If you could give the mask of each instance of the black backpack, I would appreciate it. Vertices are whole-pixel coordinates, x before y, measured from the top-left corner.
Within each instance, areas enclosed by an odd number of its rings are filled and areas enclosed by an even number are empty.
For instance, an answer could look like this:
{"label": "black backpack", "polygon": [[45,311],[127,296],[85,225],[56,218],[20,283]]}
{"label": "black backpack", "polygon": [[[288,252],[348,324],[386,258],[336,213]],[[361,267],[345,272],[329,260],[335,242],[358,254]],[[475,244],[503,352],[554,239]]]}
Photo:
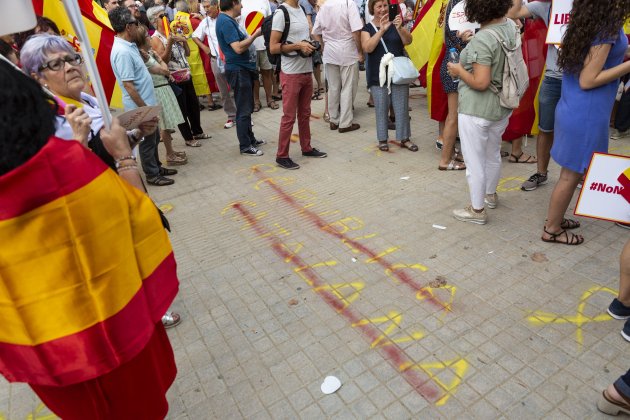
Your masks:
{"label": "black backpack", "polygon": [[[275,66],[279,63],[280,59],[280,54],[272,54],[270,51],[270,38],[272,30],[272,23],[275,12],[269,16],[265,17],[262,24],[261,29],[265,44],[266,52],[270,63]],[[284,29],[282,33],[280,43],[285,44],[287,40],[289,32],[290,26],[290,18],[288,10],[282,4],[277,8],[282,10],[284,15],[285,25]],[[300,6],[300,7],[304,12],[304,7]]]}

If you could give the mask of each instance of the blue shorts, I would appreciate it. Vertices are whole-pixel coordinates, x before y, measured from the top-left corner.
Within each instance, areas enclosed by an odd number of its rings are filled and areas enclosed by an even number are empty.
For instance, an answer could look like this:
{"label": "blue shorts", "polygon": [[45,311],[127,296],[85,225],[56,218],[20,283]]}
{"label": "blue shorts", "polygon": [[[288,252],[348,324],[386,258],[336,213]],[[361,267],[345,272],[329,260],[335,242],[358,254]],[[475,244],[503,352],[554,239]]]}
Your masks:
{"label": "blue shorts", "polygon": [[546,76],[545,76],[541,85],[539,95],[539,122],[538,127],[541,132],[554,132],[555,114],[556,107],[561,97],[562,83],[562,79],[558,79]]}

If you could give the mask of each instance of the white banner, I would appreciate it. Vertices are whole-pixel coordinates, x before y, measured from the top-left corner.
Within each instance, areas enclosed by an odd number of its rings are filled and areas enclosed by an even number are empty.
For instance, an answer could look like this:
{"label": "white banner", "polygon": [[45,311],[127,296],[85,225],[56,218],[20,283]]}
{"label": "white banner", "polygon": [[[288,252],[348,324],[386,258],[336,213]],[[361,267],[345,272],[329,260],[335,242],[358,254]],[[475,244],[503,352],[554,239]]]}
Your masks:
{"label": "white banner", "polygon": [[546,43],[560,45],[570,19],[570,14],[573,4],[573,0],[553,0],[550,14],[548,31],[547,36]]}
{"label": "white banner", "polygon": [[449,16],[449,26],[451,31],[456,31],[463,32],[470,29],[473,33],[477,30],[476,29],[480,28],[480,24],[475,22],[469,22],[466,16],[464,11],[466,2],[462,1],[455,6],[454,6]]}
{"label": "white banner", "polygon": [[630,157],[598,153],[594,153],[578,199],[574,215],[625,223],[630,223],[630,204],[621,194],[623,188],[618,179],[621,174],[630,168]]}

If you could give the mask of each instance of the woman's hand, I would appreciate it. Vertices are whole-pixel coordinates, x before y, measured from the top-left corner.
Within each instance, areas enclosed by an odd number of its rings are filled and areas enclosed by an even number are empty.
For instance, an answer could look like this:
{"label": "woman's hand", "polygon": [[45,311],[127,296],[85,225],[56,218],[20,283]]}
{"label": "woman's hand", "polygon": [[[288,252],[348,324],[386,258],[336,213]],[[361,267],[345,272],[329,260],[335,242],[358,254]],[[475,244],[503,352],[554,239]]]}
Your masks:
{"label": "woman's hand", "polygon": [[120,125],[118,119],[114,117],[112,120],[112,124],[109,131],[104,128],[100,132],[100,136],[103,144],[108,153],[115,159],[132,155],[131,154],[131,149],[127,135],[126,129]]}
{"label": "woman's hand", "polygon": [[395,19],[391,22],[395,27],[398,31],[400,29],[402,24],[402,20],[400,14],[397,14]]}
{"label": "woman's hand", "polygon": [[461,32],[457,31],[457,37],[461,39],[463,42],[468,43],[474,36],[474,32],[473,34],[472,30],[468,30]]}
{"label": "woman's hand", "polygon": [[387,14],[382,17],[381,16],[380,25],[380,31],[381,33],[385,33],[389,28],[392,22],[389,21],[389,18]]}
{"label": "woman's hand", "polygon": [[92,120],[83,109],[70,104],[65,107],[65,116],[73,132],[74,139],[80,142],[87,147],[88,134],[90,133]]}
{"label": "woman's hand", "polygon": [[448,64],[447,62],[447,71],[449,75],[453,78],[459,78],[461,74],[461,73],[466,71],[461,64],[462,63],[453,63],[449,62]]}
{"label": "woman's hand", "polygon": [[171,39],[173,43],[176,42],[181,43],[186,42],[186,38],[180,35],[171,33],[169,36],[169,39]]}

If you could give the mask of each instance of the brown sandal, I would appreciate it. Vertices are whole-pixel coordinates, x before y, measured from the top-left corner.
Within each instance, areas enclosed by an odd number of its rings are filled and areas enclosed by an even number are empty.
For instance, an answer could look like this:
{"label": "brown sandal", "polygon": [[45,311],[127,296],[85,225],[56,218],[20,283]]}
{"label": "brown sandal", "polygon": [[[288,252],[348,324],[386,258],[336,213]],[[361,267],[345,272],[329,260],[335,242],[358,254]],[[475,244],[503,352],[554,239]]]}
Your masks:
{"label": "brown sandal", "polygon": [[267,104],[268,107],[274,110],[279,108],[279,106],[273,99],[271,102],[270,100]]}
{"label": "brown sandal", "polygon": [[[555,233],[548,232],[545,226],[543,229],[546,234],[550,235],[550,238],[541,237],[541,241],[552,243],[559,243],[567,245],[579,245],[584,242],[584,238],[580,235],[570,234],[564,229],[559,232]],[[564,235],[566,241],[558,240],[558,238]]]}
{"label": "brown sandal", "polygon": [[413,152],[417,152],[419,150],[417,145],[410,141],[412,140],[409,139],[405,139],[400,142],[400,145],[401,147]]}

